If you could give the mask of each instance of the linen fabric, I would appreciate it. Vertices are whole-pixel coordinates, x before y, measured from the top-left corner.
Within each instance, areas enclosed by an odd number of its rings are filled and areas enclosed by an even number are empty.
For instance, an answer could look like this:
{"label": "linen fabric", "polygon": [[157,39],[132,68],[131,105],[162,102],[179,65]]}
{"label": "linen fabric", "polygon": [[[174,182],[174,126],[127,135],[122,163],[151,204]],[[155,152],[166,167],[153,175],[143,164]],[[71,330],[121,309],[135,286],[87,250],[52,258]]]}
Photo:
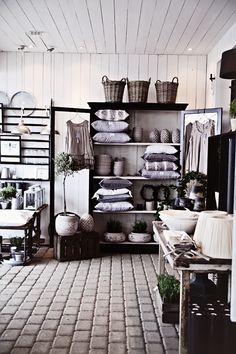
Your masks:
{"label": "linen fabric", "polygon": [[125,133],[118,133],[112,132],[114,133],[106,132],[98,132],[100,133],[96,133],[93,137],[93,140],[97,142],[104,143],[125,143],[130,141],[132,139]]}
{"label": "linen fabric", "polygon": [[146,153],[141,157],[146,161],[169,161],[174,162],[178,160],[179,159],[175,156],[171,154],[161,153]]}
{"label": "linen fabric", "polygon": [[132,196],[131,192],[130,190],[126,188],[115,189],[111,189],[99,188],[95,193],[92,198],[98,198],[102,196],[109,196],[120,195],[128,193],[131,198]]}
{"label": "linen fabric", "polygon": [[71,155],[76,161],[78,165],[79,169],[90,168],[94,168],[94,155],[92,143],[88,127],[88,121],[85,120],[80,123],[74,123],[70,120],[66,122],[67,127],[66,142],[66,147],[67,153]]}
{"label": "linen fabric", "polygon": [[102,187],[106,189],[114,189],[127,188],[131,186],[132,186],[132,182],[128,181],[130,180],[119,178],[107,178],[105,179],[104,179],[98,184]]}
{"label": "linen fabric", "polygon": [[104,120],[115,121],[125,120],[129,115],[126,111],[122,110],[113,110],[105,109],[103,110],[98,110],[95,114],[97,117]]}
{"label": "linen fabric", "polygon": [[131,210],[134,208],[132,204],[130,202],[124,201],[120,201],[122,202],[117,202],[107,203],[99,202],[95,207],[95,209],[102,211],[126,211]]}
{"label": "linen fabric", "polygon": [[96,131],[101,132],[121,132],[126,131],[129,125],[127,122],[121,121],[111,121],[99,120],[95,120],[91,125]]}
{"label": "linen fabric", "polygon": [[161,153],[170,154],[174,154],[179,151],[175,148],[176,147],[169,145],[160,144],[156,145],[151,145],[147,146],[145,153]]}
{"label": "linen fabric", "polygon": [[173,171],[178,169],[178,166],[173,162],[165,161],[157,162],[150,162],[146,161],[144,165],[145,169],[149,171]]}
{"label": "linen fabric", "polygon": [[146,178],[153,179],[164,179],[162,180],[169,179],[176,179],[180,177],[180,175],[178,172],[174,171],[149,171],[144,168],[140,171],[141,176]]}

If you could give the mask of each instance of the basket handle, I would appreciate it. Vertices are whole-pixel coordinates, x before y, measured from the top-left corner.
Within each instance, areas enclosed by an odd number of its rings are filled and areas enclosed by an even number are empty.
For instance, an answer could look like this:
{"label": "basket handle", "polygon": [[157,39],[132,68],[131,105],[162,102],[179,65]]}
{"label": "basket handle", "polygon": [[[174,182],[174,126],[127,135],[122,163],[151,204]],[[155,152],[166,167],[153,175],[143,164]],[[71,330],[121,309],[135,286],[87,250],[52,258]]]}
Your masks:
{"label": "basket handle", "polygon": [[108,81],[110,81],[106,75],[105,74],[102,78],[102,83],[104,83]]}
{"label": "basket handle", "polygon": [[150,84],[151,81],[151,76],[148,81],[149,81]]}
{"label": "basket handle", "polygon": [[156,85],[159,81],[161,84],[161,80],[156,80]]}
{"label": "basket handle", "polygon": [[177,82],[176,82],[178,85],[178,77],[174,77],[172,80],[172,83],[174,83],[175,78]]}
{"label": "basket handle", "polygon": [[126,78],[123,78],[119,81],[123,82],[126,82]]}

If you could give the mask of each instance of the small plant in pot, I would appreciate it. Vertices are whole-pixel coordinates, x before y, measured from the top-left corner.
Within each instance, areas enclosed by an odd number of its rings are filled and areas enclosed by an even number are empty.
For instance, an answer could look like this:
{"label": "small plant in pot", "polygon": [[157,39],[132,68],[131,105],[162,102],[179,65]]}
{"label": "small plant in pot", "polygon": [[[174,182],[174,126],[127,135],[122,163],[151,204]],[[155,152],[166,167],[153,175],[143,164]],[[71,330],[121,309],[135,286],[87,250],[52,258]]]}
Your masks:
{"label": "small plant in pot", "polygon": [[231,122],[230,120],[231,124],[231,130],[234,131],[236,130],[236,99],[234,99],[230,104],[230,110]]}
{"label": "small plant in pot", "polygon": [[158,275],[157,287],[153,290],[156,290],[156,297],[158,308],[162,308],[162,321],[165,323],[179,323],[179,307],[180,289],[180,285],[178,280],[173,276],[166,273]]}
{"label": "small plant in pot", "polygon": [[74,235],[78,228],[79,221],[79,217],[75,214],[67,211],[66,202],[66,180],[68,176],[72,176],[79,171],[78,165],[75,159],[68,153],[62,152],[57,155],[54,161],[55,163],[55,167],[56,175],[63,175],[63,207],[64,205],[63,212],[56,215],[56,220],[55,225],[56,231],[58,235],[67,236]]}
{"label": "small plant in pot", "polygon": [[23,259],[23,254],[21,250],[23,242],[23,238],[19,237],[13,237],[10,239],[11,249],[11,254],[12,258],[13,258],[17,261],[22,261]]}
{"label": "small plant in pot", "polygon": [[119,242],[123,242],[126,240],[126,236],[122,231],[122,223],[118,220],[114,219],[110,219],[107,223],[107,231],[104,235],[104,238],[106,242],[115,242],[115,243]]}
{"label": "small plant in pot", "polygon": [[147,224],[146,221],[142,220],[137,220],[134,224],[132,230],[132,232],[128,235],[129,241],[133,242],[137,242],[141,243],[144,242],[148,242],[151,240],[151,236],[150,234],[146,232],[147,228]]}
{"label": "small plant in pot", "polygon": [[9,186],[2,188],[2,190],[0,192],[0,197],[1,205],[2,209],[7,209],[9,206],[12,198],[16,198],[16,188],[15,188],[11,186]]}

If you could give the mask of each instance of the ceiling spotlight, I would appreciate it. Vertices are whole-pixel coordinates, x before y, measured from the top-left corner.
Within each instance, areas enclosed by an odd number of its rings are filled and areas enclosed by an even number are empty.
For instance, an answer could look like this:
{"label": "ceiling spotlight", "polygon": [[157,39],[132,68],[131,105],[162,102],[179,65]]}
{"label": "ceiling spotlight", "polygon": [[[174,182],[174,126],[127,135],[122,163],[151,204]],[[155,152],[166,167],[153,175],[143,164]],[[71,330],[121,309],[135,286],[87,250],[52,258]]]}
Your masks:
{"label": "ceiling spotlight", "polygon": [[192,48],[189,47],[187,50],[190,51],[192,51]]}
{"label": "ceiling spotlight", "polygon": [[56,49],[53,47],[48,47],[47,50],[47,52],[52,52]]}
{"label": "ceiling spotlight", "polygon": [[28,47],[25,45],[20,45],[18,48],[19,51],[23,51]]}

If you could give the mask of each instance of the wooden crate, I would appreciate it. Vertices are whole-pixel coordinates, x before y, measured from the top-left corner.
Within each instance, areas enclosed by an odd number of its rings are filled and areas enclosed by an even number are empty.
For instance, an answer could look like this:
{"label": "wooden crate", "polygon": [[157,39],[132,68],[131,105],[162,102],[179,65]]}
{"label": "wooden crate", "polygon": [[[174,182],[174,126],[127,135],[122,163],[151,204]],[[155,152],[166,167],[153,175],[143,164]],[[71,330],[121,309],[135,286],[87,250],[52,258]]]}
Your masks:
{"label": "wooden crate", "polygon": [[100,254],[99,241],[100,241],[98,232],[78,232],[72,236],[66,236],[54,235],[54,258],[60,261],[80,260],[84,259],[88,259],[98,257]]}

